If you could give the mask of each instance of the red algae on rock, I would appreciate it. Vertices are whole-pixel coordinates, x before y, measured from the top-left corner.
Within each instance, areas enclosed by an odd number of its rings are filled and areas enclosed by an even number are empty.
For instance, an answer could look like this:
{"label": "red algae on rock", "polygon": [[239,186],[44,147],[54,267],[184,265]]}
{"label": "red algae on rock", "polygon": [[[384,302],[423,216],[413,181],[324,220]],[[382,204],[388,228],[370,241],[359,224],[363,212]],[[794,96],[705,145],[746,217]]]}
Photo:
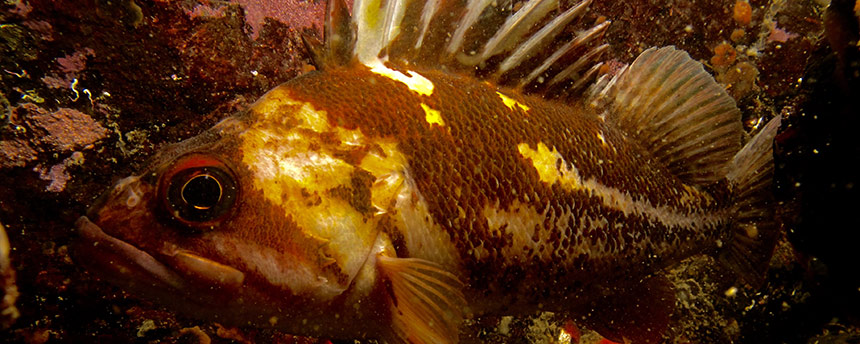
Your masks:
{"label": "red algae on rock", "polygon": [[0,167],[23,167],[29,162],[37,159],[40,152],[66,153],[89,146],[102,139],[107,138],[108,130],[90,116],[72,108],[60,108],[54,111],[50,111],[32,103],[24,103],[12,109],[9,122],[16,126],[15,135],[10,135],[0,140],[0,146],[3,150],[0,154]]}
{"label": "red algae on rock", "polygon": [[285,23],[289,23],[296,28],[309,28],[313,27],[322,28],[325,6],[325,1],[311,1],[289,0],[284,1],[276,0],[261,1],[253,0],[237,0],[245,9],[247,21],[251,27],[252,38],[256,39],[263,25],[265,18],[273,18]]}
{"label": "red algae on rock", "polygon": [[37,159],[37,152],[32,148],[29,145],[26,141],[18,140],[2,140],[0,143],[0,168],[23,167],[29,162]]}
{"label": "red algae on rock", "polygon": [[94,143],[107,135],[108,131],[91,117],[77,110],[69,108],[60,108],[53,112],[49,112],[32,104],[24,104],[19,109],[17,117],[25,120],[33,124],[33,128],[44,130],[46,135],[42,137],[42,141],[52,145],[61,151],[68,151]]}

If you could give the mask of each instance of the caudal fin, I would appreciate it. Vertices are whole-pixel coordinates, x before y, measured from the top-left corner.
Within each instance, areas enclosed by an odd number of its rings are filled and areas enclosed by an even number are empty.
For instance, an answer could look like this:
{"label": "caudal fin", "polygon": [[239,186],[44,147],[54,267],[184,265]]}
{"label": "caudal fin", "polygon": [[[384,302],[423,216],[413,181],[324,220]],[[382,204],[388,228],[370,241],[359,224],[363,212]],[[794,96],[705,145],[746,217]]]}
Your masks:
{"label": "caudal fin", "polygon": [[735,196],[735,204],[733,210],[735,217],[731,230],[731,238],[726,248],[720,253],[719,260],[723,265],[738,273],[743,281],[755,285],[761,283],[773,251],[778,233],[778,226],[774,218],[774,206],[772,187],[773,173],[773,141],[781,122],[781,116],[776,116],[736,154],[731,162],[727,176]]}

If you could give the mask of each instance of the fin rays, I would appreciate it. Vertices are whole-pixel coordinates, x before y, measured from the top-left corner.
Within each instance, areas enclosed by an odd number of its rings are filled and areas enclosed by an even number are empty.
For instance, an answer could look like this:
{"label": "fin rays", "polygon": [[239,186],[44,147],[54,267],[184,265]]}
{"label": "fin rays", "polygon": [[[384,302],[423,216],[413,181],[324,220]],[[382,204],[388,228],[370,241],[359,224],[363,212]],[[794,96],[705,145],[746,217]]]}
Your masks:
{"label": "fin rays", "polygon": [[453,275],[434,263],[425,260],[413,258],[397,258],[378,255],[378,265],[390,283],[392,292],[392,342],[425,343],[455,343],[459,333],[458,329],[463,317],[463,308],[466,302],[461,291],[462,283]]}
{"label": "fin rays", "polygon": [[740,148],[742,130],[739,111],[731,97],[713,79],[703,68],[701,64],[691,59],[688,54],[673,47],[647,49],[626,69],[608,82],[599,81],[595,87],[605,87],[598,91],[592,104],[607,111],[610,120],[632,136],[677,176],[686,182],[696,185],[706,185],[724,178],[728,172],[729,161]]}
{"label": "fin rays", "polygon": [[321,48],[315,48],[316,42],[306,39],[316,65],[321,69],[335,65],[345,65],[354,60],[368,66],[388,62],[459,71],[503,85],[514,87],[526,93],[542,93],[564,94],[591,82],[597,71],[593,67],[607,49],[607,45],[591,44],[606,31],[609,21],[603,22],[574,34],[566,30],[571,23],[583,16],[592,0],[583,0],[566,9],[560,9],[560,0],[529,0],[512,13],[512,2],[493,0],[355,0],[351,17],[342,0],[330,0],[326,11],[325,40]]}
{"label": "fin rays", "polygon": [[491,4],[494,0],[469,0],[466,8],[466,12],[456,28],[446,49],[447,53],[452,55],[461,49],[468,29],[477,22],[484,9]]}
{"label": "fin rays", "polygon": [[569,9],[562,14],[556,17],[549,23],[524,42],[508,57],[501,63],[498,69],[498,73],[504,73],[518,65],[525,59],[529,57],[542,47],[548,43],[547,41],[553,38],[574,18],[578,16],[583,12],[590,0],[581,3]]}
{"label": "fin rays", "polygon": [[[465,65],[476,65],[484,62],[491,57],[503,52],[511,49],[511,46],[522,39],[522,38],[535,23],[541,19],[554,7],[558,4],[557,0],[531,0],[524,5],[521,9],[507,19],[500,29],[483,46],[482,52],[475,58],[470,58],[464,57],[469,54],[460,53],[458,59]],[[517,50],[524,48],[527,44],[521,44]],[[448,50],[452,53],[456,53],[461,48],[457,47],[455,51]],[[517,53],[513,53],[509,58],[514,57]]]}
{"label": "fin rays", "polygon": [[779,226],[774,219],[773,196],[771,191],[773,174],[773,142],[781,123],[781,116],[777,116],[766,124],[733,158],[730,164],[727,178],[737,193],[735,197],[737,201],[733,210],[735,219],[732,226],[730,244],[720,253],[719,262],[737,272],[742,280],[755,286],[760,285],[764,280],[764,274],[776,243],[779,231]]}
{"label": "fin rays", "polygon": [[421,30],[419,35],[414,46],[416,50],[420,49],[427,34],[431,20],[435,15],[438,9],[439,3],[440,0],[428,0],[425,5],[422,11],[421,18]]}

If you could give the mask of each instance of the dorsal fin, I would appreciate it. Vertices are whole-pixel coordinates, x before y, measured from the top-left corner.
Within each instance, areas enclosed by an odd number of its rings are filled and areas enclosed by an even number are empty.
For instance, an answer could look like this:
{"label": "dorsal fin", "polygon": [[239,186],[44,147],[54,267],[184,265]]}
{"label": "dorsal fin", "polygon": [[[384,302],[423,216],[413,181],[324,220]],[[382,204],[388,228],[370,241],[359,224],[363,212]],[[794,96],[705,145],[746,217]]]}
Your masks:
{"label": "dorsal fin", "polygon": [[607,48],[598,41],[610,23],[605,21],[573,33],[567,28],[575,21],[582,18],[592,0],[583,0],[566,9],[560,8],[560,0],[528,0],[515,10],[513,0],[355,0],[351,16],[345,14],[343,0],[331,0],[326,11],[325,43],[316,49],[310,44],[314,62],[322,70],[328,65],[343,65],[356,62],[376,68],[388,62],[409,66],[444,69],[468,74],[529,93],[565,94],[590,82],[596,74],[595,65]]}
{"label": "dorsal fin", "polygon": [[302,35],[303,42],[310,55],[312,62],[316,68],[321,70],[331,66],[344,65],[350,62],[352,58],[352,53],[355,43],[355,31],[351,26],[351,17],[348,9],[343,0],[328,0],[326,4],[326,16],[324,26],[325,43],[321,43],[318,39],[313,36],[307,35]]}
{"label": "dorsal fin", "polygon": [[743,130],[741,124],[741,114],[734,101],[703,67],[701,63],[695,61],[685,52],[671,47],[651,48],[642,53],[631,65],[607,83],[603,80],[597,82],[596,87],[604,87],[597,91],[591,104],[605,111],[607,118],[636,140],[656,158],[661,161],[679,178],[694,185],[707,185],[725,177],[732,158],[740,149]]}

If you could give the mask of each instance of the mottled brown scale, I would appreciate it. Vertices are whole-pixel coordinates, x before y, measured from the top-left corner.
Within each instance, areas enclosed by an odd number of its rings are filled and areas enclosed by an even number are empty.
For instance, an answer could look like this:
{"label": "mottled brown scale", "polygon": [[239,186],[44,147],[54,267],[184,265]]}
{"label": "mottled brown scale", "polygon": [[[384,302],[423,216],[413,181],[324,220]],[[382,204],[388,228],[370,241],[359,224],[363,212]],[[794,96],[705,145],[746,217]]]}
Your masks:
{"label": "mottled brown scale", "polygon": [[[431,216],[448,234],[460,253],[465,276],[472,287],[488,294],[533,288],[519,284],[557,274],[565,280],[590,281],[596,274],[609,281],[622,273],[629,275],[626,265],[645,274],[693,250],[689,231],[682,235],[672,234],[662,225],[636,215],[629,216],[603,205],[600,199],[583,191],[570,192],[557,183],[552,185],[542,182],[531,162],[519,154],[517,145],[523,143],[534,149],[539,142],[557,150],[567,163],[578,170],[583,180],[593,178],[603,185],[628,192],[636,199],[646,200],[654,205],[667,206],[681,213],[719,211],[729,203],[725,198],[708,206],[698,199],[695,204],[683,204],[675,191],[684,185],[634,142],[582,106],[560,104],[494,87],[487,83],[431,70],[418,70],[419,74],[434,82],[433,95],[425,96],[411,91],[403,84],[358,66],[347,69],[333,69],[300,77],[286,85],[291,98],[312,104],[316,110],[326,111],[330,125],[359,130],[369,138],[394,138],[408,159],[408,172],[414,179],[418,190],[426,200]],[[501,210],[513,211],[514,202],[534,207],[539,214],[547,213],[540,225],[551,229],[549,237],[537,237],[537,228],[525,228],[542,241],[540,250],[551,250],[554,257],[569,258],[568,249],[582,241],[595,248],[599,246],[618,252],[609,260],[600,260],[586,254],[575,258],[565,268],[559,268],[557,261],[535,261],[535,252],[523,248],[516,256],[503,256],[501,249],[512,245],[511,236],[501,229],[492,232],[483,214],[484,206],[497,206]],[[655,247],[635,248],[631,245],[620,246],[619,237],[636,232],[658,243],[679,240],[669,251]],[[427,123],[421,103],[441,112],[445,126]],[[504,105],[497,91],[531,108],[527,111]],[[567,228],[555,228],[555,218],[570,212],[575,215]],[[489,250],[489,257],[479,260],[469,253],[479,245]],[[604,147],[597,136],[598,130],[616,149]],[[576,235],[579,225],[584,225],[584,234]]]}

